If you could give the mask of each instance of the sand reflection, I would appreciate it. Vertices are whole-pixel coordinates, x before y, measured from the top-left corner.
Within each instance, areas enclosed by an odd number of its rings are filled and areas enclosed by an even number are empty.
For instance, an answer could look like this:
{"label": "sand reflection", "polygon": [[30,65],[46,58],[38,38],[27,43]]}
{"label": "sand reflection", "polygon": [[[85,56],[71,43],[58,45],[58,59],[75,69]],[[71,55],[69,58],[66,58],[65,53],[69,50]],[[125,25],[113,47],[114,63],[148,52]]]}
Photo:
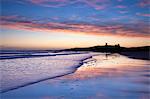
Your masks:
{"label": "sand reflection", "polygon": [[[141,78],[146,79],[144,76],[144,74],[148,72],[149,68],[149,63],[148,61],[142,60],[130,59],[124,56],[120,56],[119,54],[115,54],[109,55],[105,54],[107,55],[102,55],[94,56],[92,61],[91,59],[90,61],[86,60],[84,64],[79,68],[78,69],[74,74],[67,76],[64,77],[67,79],[87,79],[97,77],[122,77],[120,76],[129,77],[137,77],[141,79]],[[141,77],[142,75],[143,75],[143,77]]]}
{"label": "sand reflection", "polygon": [[[123,97],[125,97],[129,99],[145,99],[145,97],[150,97],[149,95],[150,91],[150,87],[148,85],[150,84],[149,75],[150,67],[150,62],[148,61],[135,59],[131,59],[127,57],[119,55],[120,54],[112,54],[108,55],[101,54],[103,55],[99,55],[95,56],[91,59],[84,61],[84,63],[80,68],[79,67],[75,73],[50,81],[50,83],[58,87],[63,85],[67,87],[67,85],[71,87],[70,91],[71,90],[75,89],[75,92],[80,93],[81,95],[86,93],[88,97],[90,99],[95,99],[99,98],[112,99],[119,99]],[[91,93],[95,94],[91,96],[88,96]],[[89,88],[84,87],[88,85]],[[90,87],[91,86],[92,89],[89,89]],[[82,91],[84,90],[85,92]]]}

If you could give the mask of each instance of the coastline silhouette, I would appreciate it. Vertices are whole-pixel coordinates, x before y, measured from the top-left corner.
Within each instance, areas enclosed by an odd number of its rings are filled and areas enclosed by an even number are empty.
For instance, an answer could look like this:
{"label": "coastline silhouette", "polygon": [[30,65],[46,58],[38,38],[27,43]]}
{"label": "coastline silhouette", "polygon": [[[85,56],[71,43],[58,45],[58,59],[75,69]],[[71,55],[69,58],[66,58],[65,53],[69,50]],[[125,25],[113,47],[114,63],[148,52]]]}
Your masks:
{"label": "coastline silhouette", "polygon": [[98,52],[113,53],[118,53],[122,55],[129,56],[127,57],[138,59],[142,59],[149,60],[150,58],[150,46],[133,47],[131,47],[129,48],[120,46],[120,44],[112,45],[108,45],[108,43],[105,43],[105,45],[101,46],[85,47],[83,48],[76,48],[66,49],[62,51],[87,51]]}

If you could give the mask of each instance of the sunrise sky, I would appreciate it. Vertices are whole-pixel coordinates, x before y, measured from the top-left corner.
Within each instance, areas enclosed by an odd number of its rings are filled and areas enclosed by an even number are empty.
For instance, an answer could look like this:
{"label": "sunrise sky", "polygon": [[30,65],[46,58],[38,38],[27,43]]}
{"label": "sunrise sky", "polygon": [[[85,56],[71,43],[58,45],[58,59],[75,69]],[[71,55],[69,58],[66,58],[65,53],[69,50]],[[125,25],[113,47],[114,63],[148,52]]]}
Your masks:
{"label": "sunrise sky", "polygon": [[129,47],[134,46],[145,46],[150,45],[149,23],[150,13],[149,9],[150,5],[150,0],[1,0],[1,17],[0,15],[1,23],[1,32],[0,30],[1,37],[0,41],[1,43],[0,47],[5,47],[28,48],[35,48],[40,49],[44,48],[55,49],[59,49],[77,47],[86,47],[98,45],[103,45],[107,42],[109,44],[116,44],[120,43],[121,46]]}

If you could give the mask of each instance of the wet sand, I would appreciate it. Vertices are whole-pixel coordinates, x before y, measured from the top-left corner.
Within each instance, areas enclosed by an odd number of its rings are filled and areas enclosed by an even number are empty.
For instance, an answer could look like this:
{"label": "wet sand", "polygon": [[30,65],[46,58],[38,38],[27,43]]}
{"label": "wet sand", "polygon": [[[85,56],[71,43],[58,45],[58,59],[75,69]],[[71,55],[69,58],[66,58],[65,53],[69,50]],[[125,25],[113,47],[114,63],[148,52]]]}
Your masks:
{"label": "wet sand", "polygon": [[48,80],[31,85],[14,90],[7,92],[1,94],[1,98],[4,99],[149,99],[150,97],[150,73],[149,75],[150,69],[150,62],[147,60],[132,59],[118,54],[114,54],[110,55],[100,54],[102,55],[95,56],[94,55],[92,59],[85,60],[83,65],[77,69],[76,73],[71,74],[61,77],[53,79]]}
{"label": "wet sand", "polygon": [[127,56],[130,58],[138,59],[149,60],[150,60],[150,51],[133,51],[131,52],[121,52],[120,54]]}

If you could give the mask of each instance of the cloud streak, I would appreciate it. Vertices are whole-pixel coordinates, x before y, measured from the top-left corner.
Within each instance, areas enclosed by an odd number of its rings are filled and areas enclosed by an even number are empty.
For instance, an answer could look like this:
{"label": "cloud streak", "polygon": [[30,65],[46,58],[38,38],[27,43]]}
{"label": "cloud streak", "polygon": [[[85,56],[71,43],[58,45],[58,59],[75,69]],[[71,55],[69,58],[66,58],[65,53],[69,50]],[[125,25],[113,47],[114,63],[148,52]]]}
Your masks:
{"label": "cloud streak", "polygon": [[107,7],[110,2],[110,0],[25,0],[21,1],[24,3],[28,3],[41,6],[46,7],[54,7],[54,8],[66,6],[71,4],[82,3],[87,5],[97,10],[101,10]]}
{"label": "cloud streak", "polygon": [[146,13],[148,14],[144,13],[146,14],[142,13],[137,13],[135,14],[139,16],[150,17],[150,14]]}
{"label": "cloud streak", "polygon": [[117,11],[121,14],[129,13],[128,12],[128,11]]}
{"label": "cloud streak", "polygon": [[148,0],[139,0],[138,6],[139,5],[141,7],[150,7],[150,1]]}
{"label": "cloud streak", "polygon": [[122,5],[117,5],[116,8],[118,8],[122,9],[127,8],[126,6]]}
{"label": "cloud streak", "polygon": [[24,2],[30,3],[41,6],[48,7],[58,7],[65,6],[69,4],[75,3],[77,1],[75,0],[24,0]]}
{"label": "cloud streak", "polygon": [[68,33],[83,33],[89,35],[96,35],[103,36],[101,35],[118,36],[135,37],[143,37],[148,38],[150,37],[148,25],[144,24],[145,23],[128,24],[118,24],[106,25],[92,24],[88,23],[84,23],[78,22],[80,23],[66,22],[50,22],[44,23],[40,20],[36,20],[36,21],[19,16],[2,16],[0,17],[1,21],[1,26],[7,28],[15,29],[19,29],[33,31],[45,31],[49,32],[49,33],[53,31],[53,32],[57,32],[59,33],[63,32]]}

